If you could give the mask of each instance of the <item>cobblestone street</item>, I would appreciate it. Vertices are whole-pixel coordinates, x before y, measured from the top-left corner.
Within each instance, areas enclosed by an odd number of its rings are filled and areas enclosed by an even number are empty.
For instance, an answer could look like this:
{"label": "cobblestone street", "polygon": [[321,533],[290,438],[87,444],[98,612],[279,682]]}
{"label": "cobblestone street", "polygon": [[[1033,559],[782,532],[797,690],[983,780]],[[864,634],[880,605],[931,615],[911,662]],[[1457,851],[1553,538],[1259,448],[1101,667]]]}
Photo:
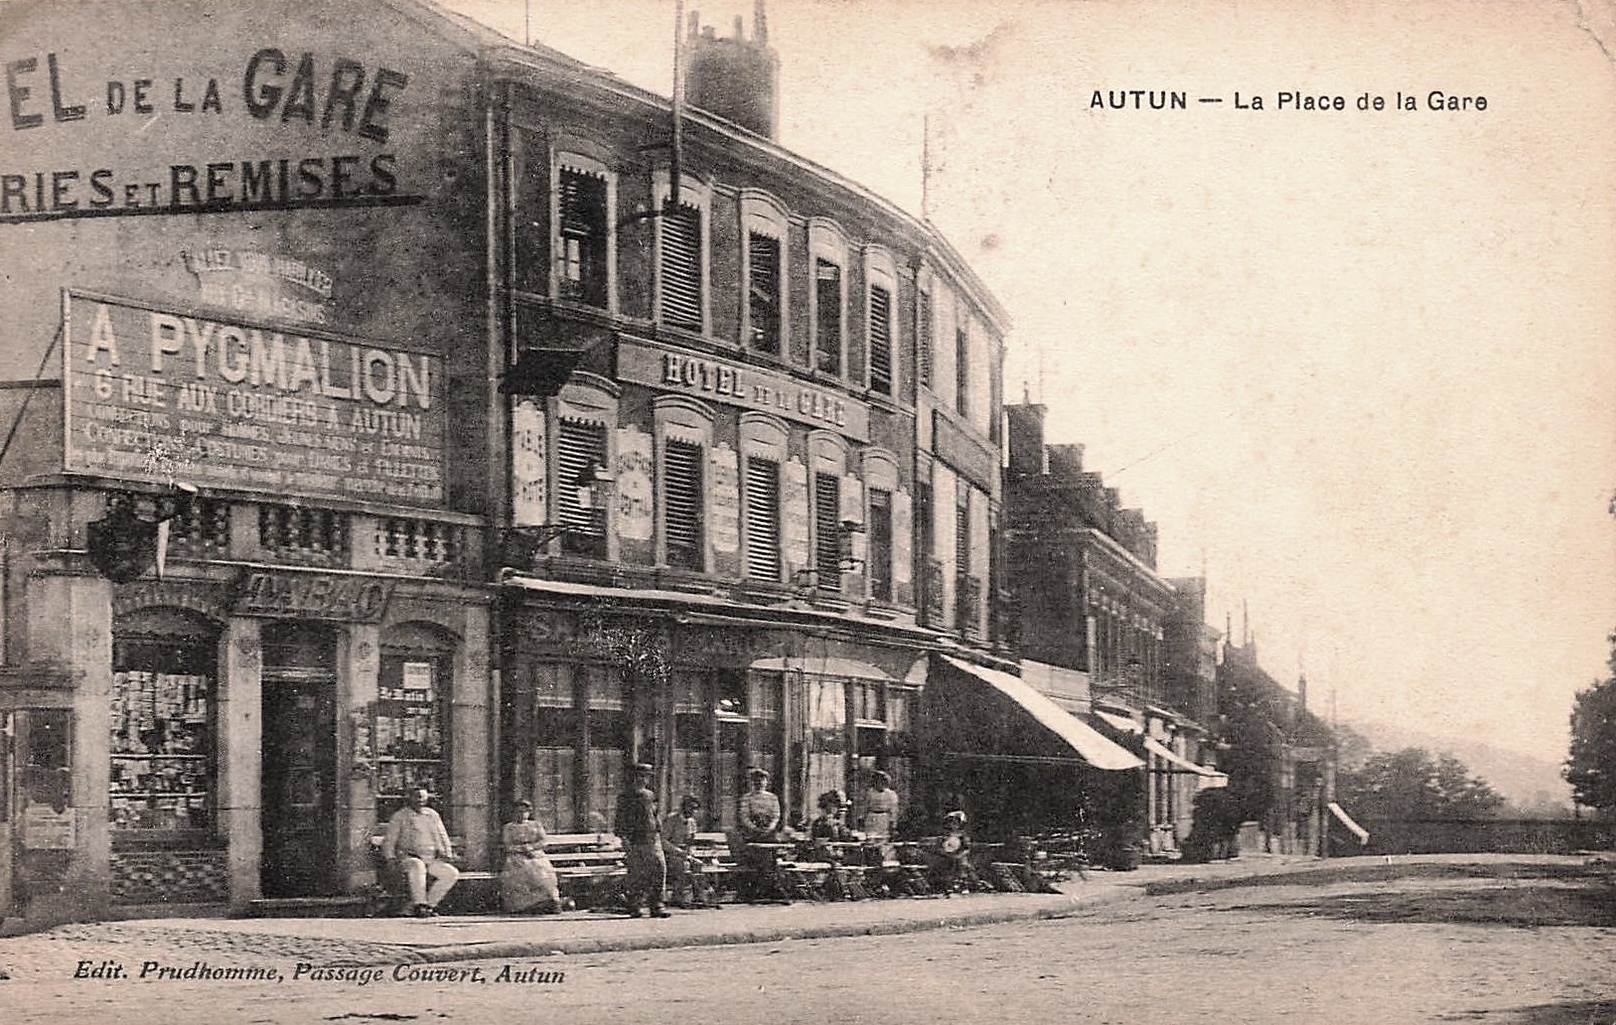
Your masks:
{"label": "cobblestone street", "polygon": [[[1484,1025],[1610,1025],[1616,1017],[1616,904],[1606,870],[1569,865],[1472,866],[1427,864],[1364,879],[1372,865],[1359,864],[1301,875],[1160,881],[1152,889],[1179,892],[1079,903],[1054,920],[1027,920],[890,935],[779,939],[759,943],[541,956],[486,956],[463,962],[425,964],[449,949],[321,936],[329,922],[303,926],[303,937],[268,931],[290,923],[231,923],[216,929],[165,927],[159,922],[73,926],[0,943],[12,980],[0,984],[0,1023],[117,1022],[301,1023],[331,1020],[388,1021],[843,1022],[955,1021],[1132,1023],[1167,1021],[1342,1023],[1480,1022]],[[147,960],[169,968],[249,969],[278,973],[279,981],[180,980],[72,978],[86,959],[95,967],[111,959],[136,975]],[[736,924],[755,912],[796,913],[803,922],[870,911],[870,904],[733,910],[674,918],[664,925],[713,928],[725,914]],[[573,931],[607,933],[634,923],[579,920]],[[336,969],[332,980],[297,965],[333,970],[341,962],[379,967],[370,972]],[[890,908],[944,908],[942,900],[889,903]]]}

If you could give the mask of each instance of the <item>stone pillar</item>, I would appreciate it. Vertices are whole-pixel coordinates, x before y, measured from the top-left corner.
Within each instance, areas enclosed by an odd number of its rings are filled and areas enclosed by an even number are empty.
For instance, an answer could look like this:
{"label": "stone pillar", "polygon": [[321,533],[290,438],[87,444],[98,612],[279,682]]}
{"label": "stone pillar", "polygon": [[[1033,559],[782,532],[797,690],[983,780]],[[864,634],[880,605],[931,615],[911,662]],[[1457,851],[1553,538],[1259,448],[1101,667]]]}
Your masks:
{"label": "stone pillar", "polygon": [[217,718],[218,754],[217,806],[220,830],[228,844],[229,902],[235,912],[261,896],[261,861],[263,845],[261,822],[262,669],[261,620],[233,618],[221,635]]}
{"label": "stone pillar", "polygon": [[77,680],[71,696],[71,805],[74,821],[74,847],[59,894],[35,894],[29,905],[29,920],[70,920],[97,916],[110,901],[111,857],[109,820],[111,644],[111,582],[99,576],[40,576],[27,583],[28,648],[30,659],[64,666]]}
{"label": "stone pillar", "polygon": [[452,733],[451,756],[451,791],[454,831],[464,837],[464,866],[489,870],[491,817],[496,806],[490,763],[496,755],[490,742],[496,735],[493,712],[497,707],[490,664],[489,607],[469,604],[465,609],[465,623],[461,643],[454,654],[450,723]]}
{"label": "stone pillar", "polygon": [[375,704],[378,698],[380,651],[380,627],[372,624],[354,624],[348,628],[347,641],[339,658],[337,749],[336,755],[337,797],[344,805],[339,808],[338,825],[339,833],[338,856],[343,862],[341,875],[350,891],[375,882],[374,868],[369,853],[369,839],[376,827],[374,723]]}

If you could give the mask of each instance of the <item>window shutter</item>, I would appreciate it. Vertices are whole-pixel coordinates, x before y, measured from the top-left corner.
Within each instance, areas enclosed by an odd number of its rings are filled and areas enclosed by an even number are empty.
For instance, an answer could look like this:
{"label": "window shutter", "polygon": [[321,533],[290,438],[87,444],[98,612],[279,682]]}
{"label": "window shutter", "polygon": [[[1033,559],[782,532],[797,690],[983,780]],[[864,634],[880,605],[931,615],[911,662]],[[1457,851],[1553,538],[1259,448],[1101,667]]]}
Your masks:
{"label": "window shutter", "polygon": [[702,330],[702,275],[701,212],[687,205],[680,205],[664,214],[661,221],[661,317],[665,323],[697,331]]}
{"label": "window shutter", "polygon": [[698,446],[669,439],[664,449],[664,533],[668,564],[698,570],[705,570],[702,529],[703,489],[703,449]]}
{"label": "window shutter", "polygon": [[821,590],[836,591],[841,590],[841,555],[839,530],[840,516],[840,478],[832,474],[815,474],[814,491],[814,506],[816,526],[815,551],[815,568],[818,574],[818,585]]}
{"label": "window shutter", "polygon": [[870,359],[869,386],[871,390],[887,394],[892,393],[891,295],[887,290],[878,286],[871,286],[869,300]]}
{"label": "window shutter", "polygon": [[842,320],[841,269],[836,264],[822,259],[816,261],[815,283],[816,321],[816,366],[821,372],[837,375],[841,374]]}
{"label": "window shutter", "polygon": [[955,533],[956,549],[956,573],[961,578],[970,574],[970,527],[969,506],[961,503],[956,509],[956,529]]}
{"label": "window shutter", "polygon": [[745,498],[747,575],[753,578],[778,581],[780,577],[780,468],[778,462],[748,456],[746,463]]}
{"label": "window shutter", "polygon": [[606,298],[606,181],[599,176],[563,168],[558,176],[559,251],[557,255],[557,267],[563,296],[604,307]]}
{"label": "window shutter", "polygon": [[604,535],[604,519],[599,511],[580,507],[578,500],[578,483],[592,464],[606,464],[606,437],[604,424],[562,419],[557,441],[557,470],[556,483],[561,522],[578,534],[600,537]]}
{"label": "window shutter", "polygon": [[892,597],[892,527],[892,500],[890,491],[872,488],[869,492],[868,556],[871,597],[879,600],[890,601]]}
{"label": "window shutter", "polygon": [[777,355],[780,350],[781,325],[780,278],[780,242],[777,238],[753,233],[748,236],[748,265],[750,300],[749,306],[752,347],[759,351]]}

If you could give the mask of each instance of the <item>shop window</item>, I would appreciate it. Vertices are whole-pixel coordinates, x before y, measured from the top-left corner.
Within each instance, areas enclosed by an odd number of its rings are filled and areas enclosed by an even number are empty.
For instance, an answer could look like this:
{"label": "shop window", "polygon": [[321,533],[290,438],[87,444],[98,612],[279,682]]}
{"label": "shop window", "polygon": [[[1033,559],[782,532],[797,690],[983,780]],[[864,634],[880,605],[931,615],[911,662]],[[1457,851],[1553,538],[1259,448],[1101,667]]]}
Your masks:
{"label": "shop window", "polygon": [[584,683],[588,794],[587,811],[591,822],[604,822],[608,829],[618,800],[626,785],[624,770],[632,738],[632,721],[621,674],[610,667],[586,666],[578,670]]}
{"label": "shop window", "polygon": [[[597,466],[607,466],[607,435],[604,423],[561,418],[557,441],[557,482],[574,482],[587,479]],[[606,556],[606,510],[582,502],[582,489],[574,486],[558,486],[556,491],[561,523],[570,528],[562,536],[562,551],[601,559]]]}
{"label": "shop window", "polygon": [[573,831],[586,827],[578,818],[574,797],[578,767],[578,752],[582,743],[582,722],[576,708],[570,678],[559,664],[540,664],[533,671],[532,739],[533,757],[532,794],[535,816],[548,830]]}
{"label": "shop window", "polygon": [[871,487],[868,502],[868,570],[871,599],[881,601],[892,601],[892,497],[890,491]]}
{"label": "shop window", "polygon": [[780,509],[780,464],[773,460],[749,455],[746,459],[745,492],[746,561],[747,577],[775,582],[780,579],[781,514]]}
{"label": "shop window", "polygon": [[781,258],[781,243],[779,238],[753,232],[748,234],[748,278],[750,347],[756,351],[772,355],[780,355],[783,318]]}
{"label": "shop window", "polygon": [[787,796],[781,792],[786,783],[784,778],[783,711],[783,680],[780,672],[752,673],[748,682],[747,733],[749,754],[747,768],[754,766],[761,767],[770,772],[774,780],[773,789],[781,799],[783,809]]}
{"label": "shop window", "polygon": [[141,616],[140,629],[121,628],[114,633],[110,711],[109,822],[115,836],[196,834],[214,830],[215,792],[216,634],[185,617],[154,613]]}
{"label": "shop window", "polygon": [[868,311],[869,333],[869,390],[890,395],[892,391],[893,372],[892,349],[892,296],[887,288],[872,285],[869,290]]}
{"label": "shop window", "polygon": [[607,181],[604,176],[563,167],[557,174],[557,204],[556,275],[560,297],[600,308],[608,306],[608,242],[609,218]]}
{"label": "shop window", "polygon": [[675,672],[669,680],[673,720],[670,810],[677,807],[677,801],[685,795],[695,795],[706,809],[712,799],[709,792],[712,741],[709,709],[706,697],[709,689],[705,675],[692,672]]}
{"label": "shop window", "polygon": [[660,220],[660,313],[662,323],[698,332],[703,330],[705,305],[703,290],[704,268],[702,213],[698,208],[681,203],[668,207]]}
{"label": "shop window", "polygon": [[842,549],[840,527],[840,478],[834,474],[816,473],[814,479],[815,566],[818,586],[823,591],[839,592],[841,588]]}
{"label": "shop window", "polygon": [[440,807],[447,807],[448,779],[446,704],[449,679],[449,659],[437,653],[383,649],[379,670],[375,734],[377,758],[376,796],[378,820],[385,822],[404,802],[410,790],[422,786],[435,796]]}
{"label": "shop window", "polygon": [[815,368],[821,372],[840,376],[842,365],[843,331],[842,290],[842,268],[823,258],[815,260],[814,294],[815,298]]}
{"label": "shop window", "polygon": [[668,438],[664,445],[663,464],[664,533],[667,565],[699,571],[705,570],[704,509],[704,450],[701,446]]}

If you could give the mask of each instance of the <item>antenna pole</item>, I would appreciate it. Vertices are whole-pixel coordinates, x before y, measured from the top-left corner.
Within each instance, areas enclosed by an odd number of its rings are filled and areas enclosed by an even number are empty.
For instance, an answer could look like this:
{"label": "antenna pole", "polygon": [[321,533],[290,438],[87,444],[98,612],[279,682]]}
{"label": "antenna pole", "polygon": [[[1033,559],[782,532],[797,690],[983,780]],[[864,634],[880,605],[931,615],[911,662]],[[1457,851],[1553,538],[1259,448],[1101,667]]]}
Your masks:
{"label": "antenna pole", "polygon": [[680,203],[680,184],[682,157],[682,130],[684,81],[683,44],[684,0],[676,0],[675,32],[673,56],[672,117],[672,145],[671,149],[668,206],[670,212],[675,211]]}

